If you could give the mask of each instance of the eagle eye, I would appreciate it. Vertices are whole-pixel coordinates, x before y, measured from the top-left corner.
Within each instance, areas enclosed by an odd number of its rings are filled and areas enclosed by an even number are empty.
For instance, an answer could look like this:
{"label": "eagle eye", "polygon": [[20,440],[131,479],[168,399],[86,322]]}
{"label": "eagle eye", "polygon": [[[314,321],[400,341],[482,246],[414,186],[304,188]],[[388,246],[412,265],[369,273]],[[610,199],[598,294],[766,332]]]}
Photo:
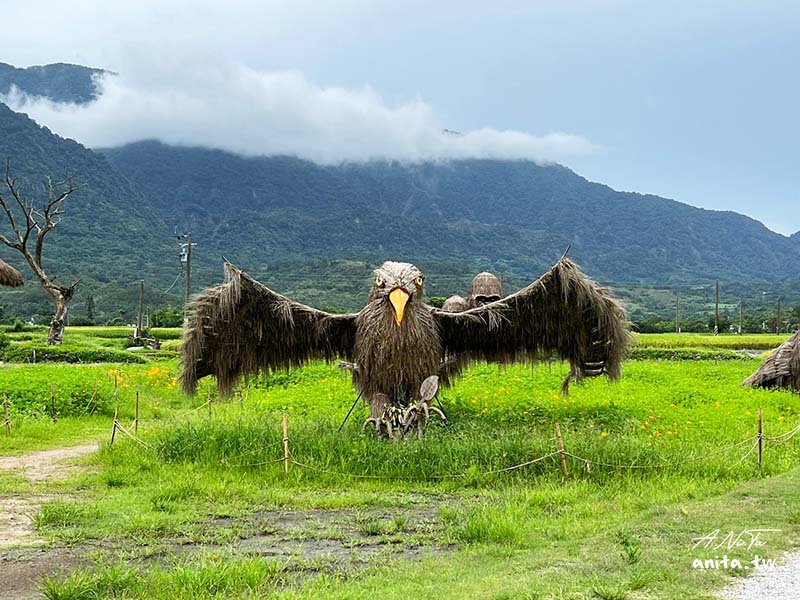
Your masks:
{"label": "eagle eye", "polygon": [[375,283],[376,287],[383,287],[385,284],[385,282],[383,278],[379,276],[377,278],[376,276]]}
{"label": "eagle eye", "polygon": [[415,279],[415,283],[418,287],[422,287],[424,281],[423,277],[419,276]]}

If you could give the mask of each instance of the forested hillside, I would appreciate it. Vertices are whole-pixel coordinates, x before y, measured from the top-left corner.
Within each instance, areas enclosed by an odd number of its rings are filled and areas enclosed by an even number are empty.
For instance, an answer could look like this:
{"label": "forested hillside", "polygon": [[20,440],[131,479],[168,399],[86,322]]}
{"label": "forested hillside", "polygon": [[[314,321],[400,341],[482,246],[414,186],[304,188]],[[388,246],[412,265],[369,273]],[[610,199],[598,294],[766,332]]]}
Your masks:
{"label": "forested hillside", "polygon": [[7,94],[14,85],[22,92],[32,96],[46,97],[57,102],[76,103],[84,103],[93,100],[97,93],[93,80],[93,76],[105,73],[104,70],[69,64],[60,63],[41,66],[33,66],[25,68],[18,68],[8,64],[0,62],[0,94]]}
{"label": "forested hillside", "polygon": [[[131,286],[141,278],[160,283],[175,273],[169,257],[174,254],[165,225],[149,200],[102,156],[71,140],[62,138],[0,103],[0,159],[3,165],[3,177],[7,164],[25,198],[37,205],[43,205],[47,198],[46,178],[50,177],[55,183],[70,177],[79,189],[65,203],[62,223],[48,236],[44,249],[45,265],[49,273],[57,275],[60,281],[83,280],[77,297],[82,298],[87,289],[98,289],[109,284]],[[12,305],[32,307],[33,303],[47,311],[48,303],[18,253],[0,245],[0,257],[23,270],[30,284],[22,289],[3,292],[9,311]],[[0,222],[0,232],[9,233],[8,223],[4,215]],[[3,187],[0,192],[7,196],[9,191]]]}
{"label": "forested hillside", "polygon": [[204,246],[252,267],[280,262],[302,255],[306,259],[365,259],[402,258],[421,262],[442,261],[471,268],[490,268],[526,278],[540,272],[571,246],[571,254],[594,276],[607,281],[633,283],[692,283],[718,278],[735,281],[772,281],[800,275],[800,245],[737,213],[704,210],[656,196],[617,192],[606,186],[588,181],[565,167],[520,161],[458,161],[412,165],[383,162],[326,167],[289,157],[245,158],[215,150],[170,147],[156,142],[144,142],[104,151],[113,164],[141,187],[154,202],[166,222],[193,231]]}

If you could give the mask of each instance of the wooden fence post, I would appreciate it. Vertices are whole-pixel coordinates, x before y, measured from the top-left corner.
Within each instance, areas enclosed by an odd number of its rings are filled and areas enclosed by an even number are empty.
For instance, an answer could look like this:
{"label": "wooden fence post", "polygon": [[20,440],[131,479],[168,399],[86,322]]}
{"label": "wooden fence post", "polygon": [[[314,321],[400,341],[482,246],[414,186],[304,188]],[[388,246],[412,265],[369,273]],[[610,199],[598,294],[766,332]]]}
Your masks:
{"label": "wooden fence post", "polygon": [[139,411],[139,405],[140,393],[137,389],[135,400],[135,408],[134,431],[134,435],[138,435]]}
{"label": "wooden fence post", "polygon": [[114,416],[114,420],[112,430],[110,445],[113,445],[118,424],[119,409],[119,405],[117,403],[115,410]]}
{"label": "wooden fence post", "polygon": [[763,413],[762,408],[759,408],[758,413],[758,463],[759,475],[762,471],[763,453]]}
{"label": "wooden fence post", "polygon": [[555,422],[555,426],[559,452],[561,460],[561,467],[563,476],[565,480],[568,478],[568,471],[567,467],[566,456],[559,422]]}
{"label": "wooden fence post", "polygon": [[93,381],[93,391],[90,400],[88,410],[88,412],[91,416],[94,412],[96,407],[97,389],[97,380],[96,377]]}
{"label": "wooden fence post", "polygon": [[289,448],[288,425],[288,415],[285,411],[283,414],[283,434],[284,456],[284,464],[285,472],[288,476],[289,470]]}
{"label": "wooden fence post", "polygon": [[56,413],[55,390],[54,384],[51,384],[50,388],[51,394],[51,418],[53,423],[56,423],[57,419]]}
{"label": "wooden fence post", "polygon": [[5,426],[6,434],[10,436],[11,430],[11,424],[9,416],[8,407],[8,402],[7,393],[4,393],[3,398],[3,405],[5,421]]}

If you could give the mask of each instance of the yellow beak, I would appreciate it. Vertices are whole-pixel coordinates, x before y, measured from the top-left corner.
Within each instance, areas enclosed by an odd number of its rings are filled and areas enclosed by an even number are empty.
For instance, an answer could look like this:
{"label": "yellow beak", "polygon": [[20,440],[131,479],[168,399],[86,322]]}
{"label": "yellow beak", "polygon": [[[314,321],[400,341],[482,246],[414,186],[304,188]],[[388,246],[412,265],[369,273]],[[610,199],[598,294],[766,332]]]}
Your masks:
{"label": "yellow beak", "polygon": [[403,319],[405,307],[409,298],[409,294],[401,288],[396,288],[390,292],[389,299],[394,309],[394,317],[397,324],[399,327]]}

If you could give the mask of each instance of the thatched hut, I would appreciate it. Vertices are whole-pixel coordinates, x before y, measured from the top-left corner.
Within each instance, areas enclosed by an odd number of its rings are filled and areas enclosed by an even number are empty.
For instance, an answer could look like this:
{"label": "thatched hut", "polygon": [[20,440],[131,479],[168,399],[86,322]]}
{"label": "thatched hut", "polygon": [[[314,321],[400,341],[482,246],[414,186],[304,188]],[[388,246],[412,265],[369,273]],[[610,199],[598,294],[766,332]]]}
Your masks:
{"label": "thatched hut", "polygon": [[17,287],[22,286],[24,282],[22,274],[17,270],[2,260],[0,260],[0,286]]}
{"label": "thatched hut", "polygon": [[468,296],[466,300],[469,309],[481,306],[499,300],[503,297],[502,285],[499,279],[493,274],[489,272],[481,272],[475,276],[471,284]]}
{"label": "thatched hut", "polygon": [[460,312],[464,311],[468,309],[467,301],[462,297],[458,295],[453,295],[446,299],[442,306],[442,310],[449,312]]}
{"label": "thatched hut", "polygon": [[742,383],[746,386],[765,388],[790,388],[800,393],[800,330],[795,335],[774,351],[754,374]]}

